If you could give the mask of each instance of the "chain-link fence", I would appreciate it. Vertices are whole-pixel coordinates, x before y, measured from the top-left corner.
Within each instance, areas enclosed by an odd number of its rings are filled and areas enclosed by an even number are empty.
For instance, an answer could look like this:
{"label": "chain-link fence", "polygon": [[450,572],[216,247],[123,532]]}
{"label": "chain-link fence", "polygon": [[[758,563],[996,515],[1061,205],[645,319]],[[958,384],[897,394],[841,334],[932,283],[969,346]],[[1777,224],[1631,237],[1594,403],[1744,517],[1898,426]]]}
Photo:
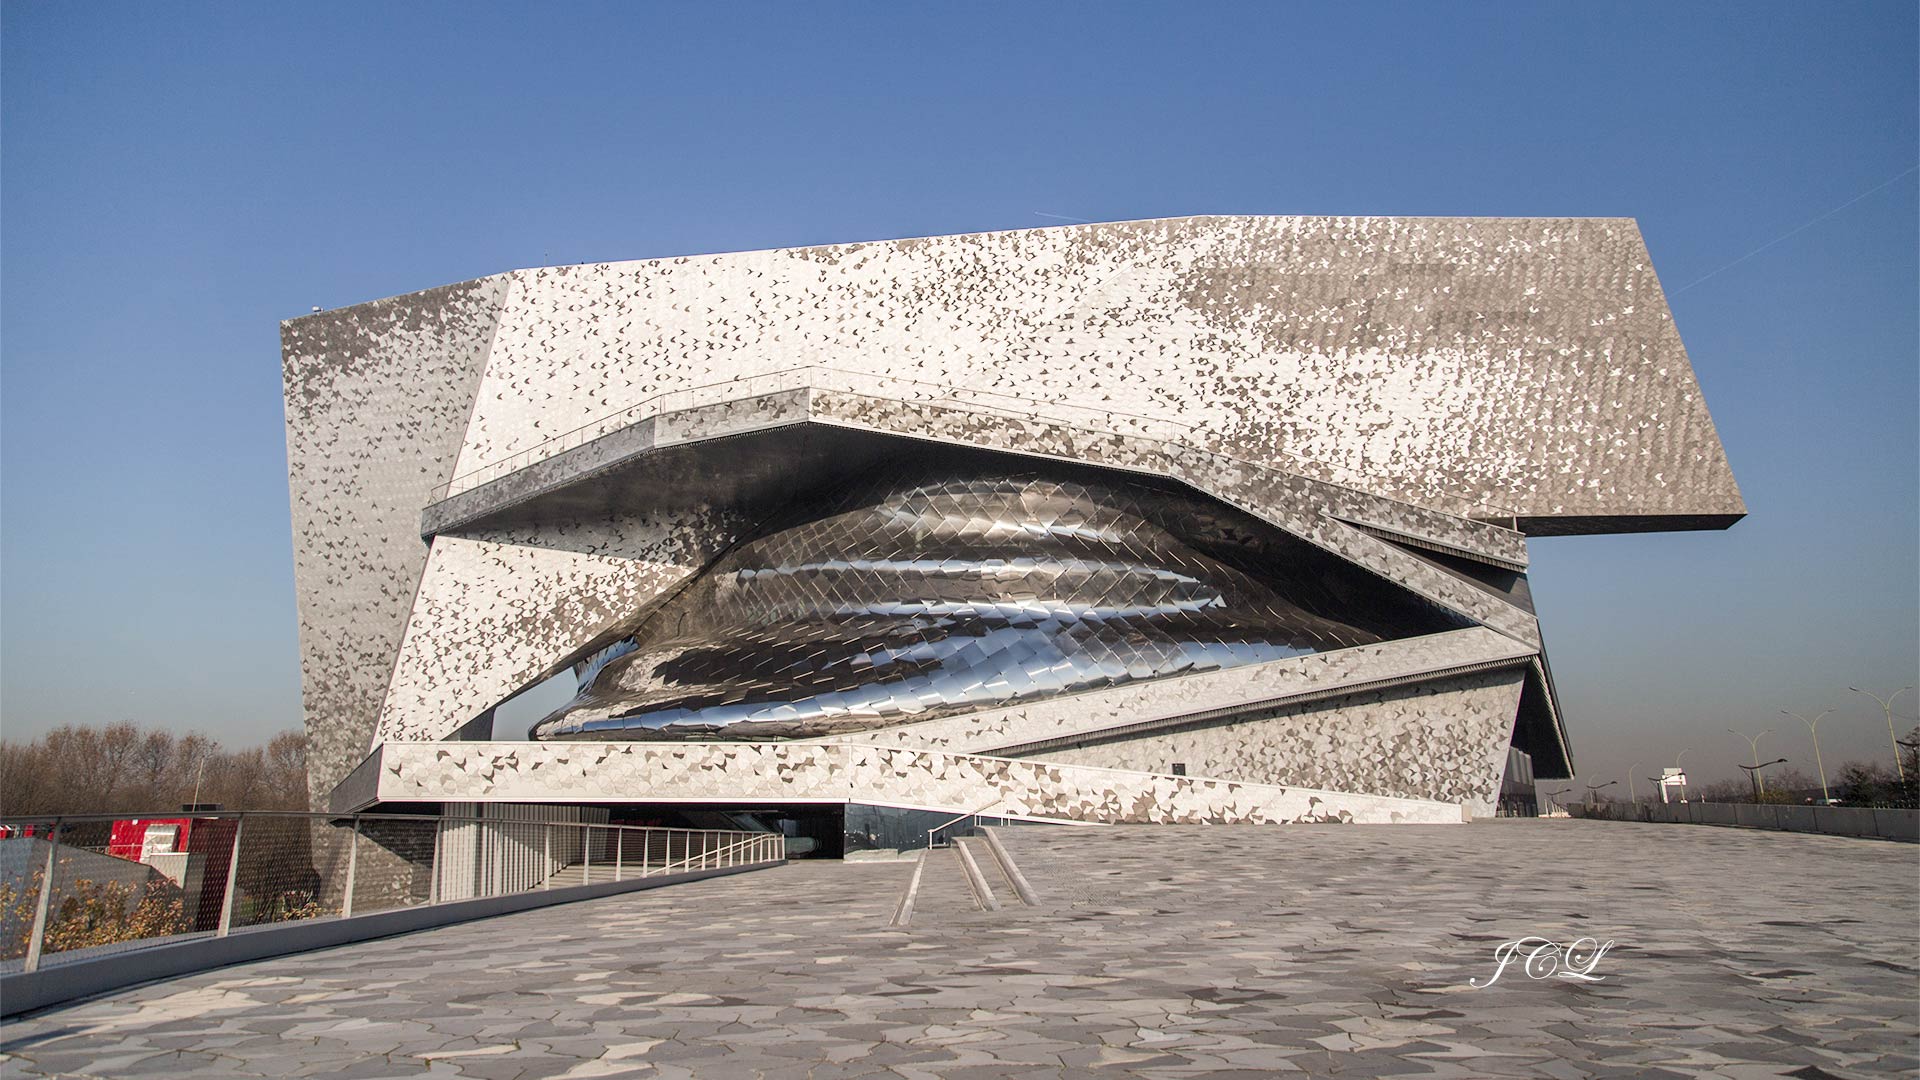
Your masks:
{"label": "chain-link fence", "polygon": [[273,812],[0,819],[0,973],[19,972],[174,941],[249,931],[300,920],[346,918],[400,908],[779,861],[786,857],[785,838],[776,833],[619,826],[574,820],[537,820],[543,808],[488,806],[470,816],[305,814]]}

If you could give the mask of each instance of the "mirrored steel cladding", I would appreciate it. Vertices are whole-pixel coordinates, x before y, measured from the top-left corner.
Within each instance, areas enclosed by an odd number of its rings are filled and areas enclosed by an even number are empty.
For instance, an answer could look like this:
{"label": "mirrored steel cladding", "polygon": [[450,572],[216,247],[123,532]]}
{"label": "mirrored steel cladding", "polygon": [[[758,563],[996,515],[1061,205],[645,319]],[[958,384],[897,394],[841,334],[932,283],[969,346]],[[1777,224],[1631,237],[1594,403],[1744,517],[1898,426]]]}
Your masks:
{"label": "mirrored steel cladding", "polygon": [[1461,622],[1378,579],[1220,505],[1140,485],[1013,475],[908,480],[896,475],[856,485],[823,505],[724,556],[628,638],[580,664],[580,695],[532,728],[535,739],[758,739],[806,737],[871,728],[1140,680],[1246,664],[1455,628]]}

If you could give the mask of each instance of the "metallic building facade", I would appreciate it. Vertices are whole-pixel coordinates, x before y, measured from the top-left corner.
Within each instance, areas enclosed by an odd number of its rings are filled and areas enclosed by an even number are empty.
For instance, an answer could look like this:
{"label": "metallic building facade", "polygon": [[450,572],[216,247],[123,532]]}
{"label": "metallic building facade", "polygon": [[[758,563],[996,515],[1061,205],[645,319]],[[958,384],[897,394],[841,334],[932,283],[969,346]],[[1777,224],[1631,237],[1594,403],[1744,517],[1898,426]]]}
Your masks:
{"label": "metallic building facade", "polygon": [[[1227,508],[1123,481],[1059,481],[1036,473],[905,478],[891,468],[847,493],[800,501],[797,518],[729,551],[651,617],[637,632],[585,662],[579,699],[532,728],[532,739],[798,738],[846,733],[1091,690],[1463,627],[1467,622]],[[1227,547],[1244,572],[1202,552],[1196,545]]]}
{"label": "metallic building facade", "polygon": [[[862,805],[960,813],[995,799],[1008,816],[1089,821],[1451,820],[1493,812],[1512,750],[1542,779],[1568,775],[1572,761],[1525,574],[1528,535],[1727,527],[1745,511],[1637,230],[1629,220],[1178,218],[524,271],[288,321],[283,330],[305,700],[316,805],[465,801]],[[579,694],[516,742],[493,739],[494,708],[533,685],[571,671]]]}

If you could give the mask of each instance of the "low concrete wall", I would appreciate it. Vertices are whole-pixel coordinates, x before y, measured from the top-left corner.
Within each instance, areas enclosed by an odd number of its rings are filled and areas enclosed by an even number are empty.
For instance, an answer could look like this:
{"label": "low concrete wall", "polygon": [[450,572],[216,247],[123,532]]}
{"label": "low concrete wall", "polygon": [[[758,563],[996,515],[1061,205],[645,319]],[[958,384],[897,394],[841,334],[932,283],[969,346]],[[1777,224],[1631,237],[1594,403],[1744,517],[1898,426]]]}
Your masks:
{"label": "low concrete wall", "polygon": [[347,944],[559,904],[775,867],[784,862],[766,862],[744,866],[705,870],[389,910],[365,915],[279,924],[241,931],[226,937],[202,938],[130,950],[64,964],[54,963],[35,972],[0,975],[0,1016],[12,1016],[150,982],[225,966]]}
{"label": "low concrete wall", "polygon": [[1920,810],[1860,807],[1690,802],[1686,803],[1625,805],[1619,804],[1569,805],[1570,816],[1594,819],[1725,825],[1762,829],[1920,842]]}

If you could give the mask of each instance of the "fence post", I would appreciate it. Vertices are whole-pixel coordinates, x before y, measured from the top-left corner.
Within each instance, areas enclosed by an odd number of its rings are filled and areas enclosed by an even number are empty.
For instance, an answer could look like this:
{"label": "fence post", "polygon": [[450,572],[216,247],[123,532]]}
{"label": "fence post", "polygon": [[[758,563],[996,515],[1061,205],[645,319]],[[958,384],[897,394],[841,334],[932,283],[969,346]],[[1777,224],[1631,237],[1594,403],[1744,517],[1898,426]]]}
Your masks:
{"label": "fence post", "polygon": [[224,889],[220,918],[217,929],[217,936],[227,936],[230,932],[233,912],[237,890],[237,879],[239,871],[242,835],[244,830],[244,814],[235,817],[235,830],[232,842]]}
{"label": "fence post", "polygon": [[440,888],[442,842],[445,826],[445,817],[436,818],[435,831],[431,859],[428,905],[437,904]]}
{"label": "fence post", "polygon": [[37,970],[42,952],[45,932],[49,918],[51,893],[57,866],[57,852],[61,826],[57,818],[51,826],[47,837],[48,845],[26,956],[23,963],[23,972],[32,972]]}
{"label": "fence post", "polygon": [[554,826],[549,822],[543,826],[543,890],[550,890],[552,886],[551,882],[555,872],[552,850],[553,830]]}
{"label": "fence post", "polygon": [[483,831],[486,841],[486,868],[487,880],[483,896],[488,897],[497,896],[503,891],[504,873],[507,851],[508,823],[491,819]]}
{"label": "fence post", "polygon": [[583,823],[582,828],[582,885],[591,884],[591,826]]}
{"label": "fence post", "polygon": [[349,854],[342,913],[341,918],[352,917],[357,867],[358,841],[360,831],[361,819],[356,815],[353,819],[353,825],[349,841]]}
{"label": "fence post", "polygon": [[615,883],[621,882],[623,875],[623,852],[625,831],[623,827],[610,826],[609,832],[614,844],[615,852]]}

